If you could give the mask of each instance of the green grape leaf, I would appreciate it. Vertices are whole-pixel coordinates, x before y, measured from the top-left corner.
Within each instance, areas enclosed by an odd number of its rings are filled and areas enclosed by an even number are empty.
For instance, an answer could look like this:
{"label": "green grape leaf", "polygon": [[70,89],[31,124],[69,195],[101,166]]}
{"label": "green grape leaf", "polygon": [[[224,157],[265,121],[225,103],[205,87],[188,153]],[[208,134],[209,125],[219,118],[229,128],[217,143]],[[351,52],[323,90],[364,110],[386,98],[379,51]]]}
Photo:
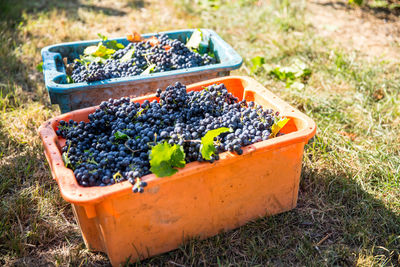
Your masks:
{"label": "green grape leaf", "polygon": [[124,45],[120,43],[119,43],[115,40],[108,40],[108,37],[99,33],[98,34],[99,38],[101,38],[104,45],[108,48],[115,50],[123,49],[124,47]]}
{"label": "green grape leaf", "polygon": [[166,161],[160,161],[159,163],[155,164],[154,163],[152,164],[151,165],[150,171],[156,175],[158,177],[163,177],[170,176],[176,173],[178,170],[174,168],[172,168],[170,164]]}
{"label": "green grape leaf", "polygon": [[125,46],[123,44],[119,43],[115,40],[110,40],[112,41],[107,41],[105,45],[109,48],[115,50],[119,50],[124,48]]}
{"label": "green grape leaf", "polygon": [[216,149],[214,145],[214,138],[218,136],[223,133],[232,131],[232,129],[226,127],[222,127],[220,128],[208,131],[201,139],[201,144],[200,151],[201,153],[203,158],[207,160],[211,160],[211,156],[215,154]]}
{"label": "green grape leaf", "polygon": [[126,134],[119,131],[118,131],[114,133],[114,136],[116,140],[126,140],[131,138]]}
{"label": "green grape leaf", "polygon": [[179,168],[183,168],[186,164],[185,159],[185,154],[182,146],[178,145],[173,145],[171,149],[172,149],[171,156],[171,160],[172,166],[175,166]]}
{"label": "green grape leaf", "polygon": [[100,43],[96,46],[90,46],[85,48],[84,53],[85,55],[90,56],[98,57],[106,59],[116,51],[113,49],[107,48],[102,42],[98,42]]}
{"label": "green grape leaf", "polygon": [[189,49],[194,50],[198,50],[200,46],[200,44],[203,38],[203,34],[200,29],[196,29],[192,34],[190,38],[187,42],[186,45]]}
{"label": "green grape leaf", "polygon": [[101,43],[99,43],[97,50],[93,54],[94,56],[103,57],[101,58],[106,58],[110,55],[111,55],[116,51],[113,49],[108,48]]}
{"label": "green grape leaf", "polygon": [[209,56],[213,58],[216,58],[215,53],[212,51],[208,51],[207,55],[208,53],[208,57]]}
{"label": "green grape leaf", "polygon": [[271,132],[270,137],[272,138],[276,136],[282,128],[286,125],[289,120],[289,118],[282,118],[276,121],[275,121],[271,128]]}
{"label": "green grape leaf", "polygon": [[151,73],[155,69],[156,65],[157,64],[152,64],[148,66],[140,75],[147,75]]}
{"label": "green grape leaf", "polygon": [[89,46],[85,48],[83,53],[86,55],[93,55],[97,50],[97,46]]}
{"label": "green grape leaf", "polygon": [[103,35],[100,33],[98,33],[99,38],[103,40],[101,41],[107,41],[108,39],[108,37],[104,35]]}
{"label": "green grape leaf", "polygon": [[185,154],[182,146],[176,144],[172,145],[168,144],[167,142],[163,142],[158,144],[151,149],[150,157],[150,167],[151,165],[150,171],[156,175],[157,177],[161,177],[170,176],[174,174],[178,171],[176,168],[182,168],[186,165],[185,158]]}
{"label": "green grape leaf", "polygon": [[120,62],[125,62],[131,59],[135,51],[135,49],[133,48],[129,50],[120,60]]}
{"label": "green grape leaf", "polygon": [[81,56],[81,58],[79,59],[75,59],[75,61],[79,62],[85,65],[87,65],[93,62],[100,63],[104,63],[105,61],[106,60],[100,57],[97,57],[89,55],[85,55],[87,56]]}

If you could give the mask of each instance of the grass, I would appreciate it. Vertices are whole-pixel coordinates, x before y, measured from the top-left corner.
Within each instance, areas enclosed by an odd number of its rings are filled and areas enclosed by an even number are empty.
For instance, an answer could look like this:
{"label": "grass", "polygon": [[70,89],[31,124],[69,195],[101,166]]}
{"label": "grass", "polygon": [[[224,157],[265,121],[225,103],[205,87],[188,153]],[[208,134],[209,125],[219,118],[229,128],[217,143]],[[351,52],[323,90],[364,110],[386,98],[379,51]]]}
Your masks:
{"label": "grass", "polygon": [[[53,181],[36,131],[40,124],[59,113],[59,108],[50,105],[41,73],[36,70],[36,65],[41,61],[40,50],[44,46],[60,42],[96,38],[99,32],[111,37],[122,36],[131,31],[149,32],[190,27],[213,28],[244,57],[244,66],[234,74],[250,75],[316,121],[318,128],[316,137],[305,147],[298,208],[289,212],[251,222],[235,230],[204,240],[192,240],[171,252],[145,260],[137,265],[253,265],[311,266],[324,265],[395,266],[400,264],[400,73],[398,62],[373,59],[363,56],[349,48],[339,48],[333,45],[333,40],[320,38],[312,25],[305,22],[307,9],[305,1],[268,1],[242,0],[232,1],[178,0],[168,4],[161,1],[73,1],[61,2],[52,0],[30,1],[2,1],[0,8],[0,191],[0,264],[5,265],[72,265],[108,266],[109,262],[104,254],[87,251],[69,205],[60,196],[57,184]],[[296,60],[302,60],[311,71],[311,75],[302,81],[304,88],[289,86],[268,73],[268,66],[290,66]],[[251,58],[262,56],[268,65],[251,73]]]}

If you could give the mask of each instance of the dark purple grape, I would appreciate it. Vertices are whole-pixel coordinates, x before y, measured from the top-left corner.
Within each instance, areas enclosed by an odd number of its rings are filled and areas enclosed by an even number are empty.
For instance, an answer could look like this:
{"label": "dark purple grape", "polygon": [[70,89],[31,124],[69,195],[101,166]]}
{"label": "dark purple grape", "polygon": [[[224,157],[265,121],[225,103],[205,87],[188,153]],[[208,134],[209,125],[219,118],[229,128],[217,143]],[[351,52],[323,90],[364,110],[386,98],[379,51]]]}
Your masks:
{"label": "dark purple grape", "polygon": [[211,157],[211,163],[219,159],[219,153],[227,151],[241,155],[243,147],[269,138],[276,113],[271,110],[264,110],[259,106],[244,100],[240,101],[227,90],[223,84],[209,86],[201,91],[186,91],[186,86],[177,82],[163,90],[156,90],[160,100],[151,102],[146,100],[141,104],[132,102],[128,97],[103,101],[95,112],[88,115],[89,122],[60,121],[56,133],[66,139],[66,143],[62,150],[68,157],[70,162],[68,167],[73,169],[77,182],[82,186],[106,186],[128,180],[132,185],[133,192],[142,192],[147,183],[139,179],[150,173],[149,155],[152,147],[155,143],[167,141],[171,145],[178,144],[184,148],[186,162],[205,161],[202,157],[200,140],[208,131],[222,127],[232,128],[231,132],[222,134],[215,139],[217,153]]}

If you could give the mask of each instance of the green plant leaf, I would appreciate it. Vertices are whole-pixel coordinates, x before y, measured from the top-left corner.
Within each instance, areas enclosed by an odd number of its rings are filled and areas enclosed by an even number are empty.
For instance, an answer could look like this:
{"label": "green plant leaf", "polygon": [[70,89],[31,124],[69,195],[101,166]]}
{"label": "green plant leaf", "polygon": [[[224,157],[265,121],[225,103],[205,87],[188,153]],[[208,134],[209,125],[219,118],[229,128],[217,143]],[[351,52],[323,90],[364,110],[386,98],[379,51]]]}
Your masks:
{"label": "green plant leaf", "polygon": [[37,71],[42,72],[43,72],[43,62],[40,62],[36,67]]}
{"label": "green plant leaf", "polygon": [[119,43],[115,40],[111,40],[106,42],[105,43],[106,47],[107,47],[114,50],[119,50],[124,48],[125,46],[123,44]]}
{"label": "green plant leaf", "polygon": [[252,64],[251,71],[253,73],[254,73],[260,69],[260,68],[264,66],[263,65],[265,62],[265,58],[260,56],[257,56],[251,59]]}
{"label": "green plant leaf", "polygon": [[150,171],[156,175],[157,177],[161,177],[170,176],[174,174],[178,171],[176,168],[182,168],[186,165],[185,158],[185,154],[182,146],[175,144],[171,145],[164,141],[163,143],[160,143],[153,147],[152,146],[151,152],[149,156],[150,160],[150,167],[151,165]]}
{"label": "green plant leaf", "polygon": [[157,64],[152,64],[148,66],[140,75],[147,75],[151,73],[155,69],[156,65]]}
{"label": "green plant leaf", "polygon": [[106,60],[102,58],[98,57],[96,57],[89,55],[85,55],[87,56],[81,56],[80,59],[75,59],[75,61],[79,62],[85,65],[87,65],[93,62],[101,63],[105,63]]}
{"label": "green plant leaf", "polygon": [[126,134],[119,131],[118,131],[114,133],[114,136],[116,140],[126,140],[131,138]]}
{"label": "green plant leaf", "polygon": [[[99,47],[96,47],[96,50],[94,50],[93,46],[85,48],[83,57],[81,54],[80,59],[77,59],[75,60],[85,65],[87,65],[94,62],[99,63],[105,63],[106,59],[108,59],[109,58],[111,54],[104,54],[107,53],[111,53],[111,50],[108,50],[108,52],[104,52],[107,51],[107,47],[105,51],[104,46],[99,50],[97,48]],[[91,53],[93,54],[88,54]]]}
{"label": "green plant leaf", "polygon": [[83,53],[86,55],[92,55],[96,52],[98,47],[96,46],[89,46],[85,48]]}
{"label": "green plant leaf", "polygon": [[290,88],[297,89],[295,90],[302,91],[300,90],[304,89],[305,85],[303,83],[295,81],[296,82],[293,82],[290,86]]}
{"label": "green plant leaf", "polygon": [[99,33],[98,34],[99,38],[101,38],[104,45],[108,48],[115,50],[123,49],[124,47],[124,45],[120,43],[119,44],[116,40],[112,40],[108,41],[108,37]]}
{"label": "green plant leaf", "polygon": [[360,6],[363,4],[363,0],[348,0],[348,3],[351,4],[356,4]]}
{"label": "green plant leaf", "polygon": [[116,50],[108,48],[101,42],[96,46],[90,46],[85,48],[84,53],[85,55],[90,56],[98,57],[107,59],[111,55],[116,52],[114,51]]}
{"label": "green plant leaf", "polygon": [[291,66],[288,66],[284,67],[278,66],[274,68],[269,67],[268,70],[269,75],[273,76],[278,80],[286,82],[286,87],[290,87],[296,80],[303,80],[303,81],[308,78],[308,77],[311,73],[311,71],[305,63],[297,59],[296,59]]}
{"label": "green plant leaf", "polygon": [[187,42],[186,45],[189,49],[193,50],[193,49],[197,51],[199,49],[201,41],[202,41],[203,35],[203,34],[200,29],[196,29],[192,34],[190,38]]}
{"label": "green plant leaf", "polygon": [[291,67],[291,69],[294,74],[296,78],[303,78],[310,75],[311,73],[311,71],[306,64],[302,61],[298,59],[295,59]]}
{"label": "green plant leaf", "polygon": [[275,121],[271,128],[271,132],[270,137],[272,138],[276,136],[282,128],[286,125],[289,120],[289,118],[280,118],[279,120]]}
{"label": "green plant leaf", "polygon": [[98,33],[99,38],[103,40],[101,41],[107,41],[108,39],[108,37],[104,35],[103,35],[100,33]]}
{"label": "green plant leaf", "polygon": [[158,177],[163,177],[170,176],[176,173],[178,170],[171,167],[171,165],[166,161],[161,161],[157,164],[153,163],[151,166],[150,171],[156,175]]}
{"label": "green plant leaf", "polygon": [[179,168],[183,168],[186,164],[185,159],[185,154],[182,146],[178,145],[174,145],[173,147],[172,145],[171,160],[172,166],[175,166]]}
{"label": "green plant leaf", "polygon": [[201,139],[201,144],[200,151],[202,155],[203,158],[207,160],[211,160],[211,156],[215,154],[216,149],[214,145],[214,138],[218,136],[223,133],[233,131],[229,128],[225,127],[220,128],[208,131]]}
{"label": "green plant leaf", "polygon": [[213,58],[216,58],[215,53],[212,51],[208,51],[207,55],[208,53],[208,57],[209,56]]}
{"label": "green plant leaf", "polygon": [[133,48],[129,50],[120,60],[120,62],[125,62],[131,59],[135,51],[135,49]]}
{"label": "green plant leaf", "polygon": [[108,48],[101,43],[100,42],[97,49],[93,55],[95,56],[104,58],[108,58],[108,56],[113,54],[116,51],[113,49]]}

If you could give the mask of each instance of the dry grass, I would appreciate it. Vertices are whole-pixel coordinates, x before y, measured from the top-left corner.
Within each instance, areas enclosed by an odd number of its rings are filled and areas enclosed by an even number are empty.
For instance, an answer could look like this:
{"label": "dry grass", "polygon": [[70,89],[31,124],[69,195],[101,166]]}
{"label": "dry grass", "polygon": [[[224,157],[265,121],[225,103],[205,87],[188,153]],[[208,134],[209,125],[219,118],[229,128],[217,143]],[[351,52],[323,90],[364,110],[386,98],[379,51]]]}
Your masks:
{"label": "dry grass", "polygon": [[[109,262],[104,254],[86,251],[70,207],[60,196],[56,183],[52,180],[36,130],[41,123],[59,113],[58,108],[50,105],[41,73],[37,73],[36,66],[41,60],[40,49],[44,46],[60,42],[96,38],[99,32],[111,37],[122,36],[131,31],[150,32],[191,27],[211,27],[226,40],[244,57],[245,65],[235,73],[252,75],[270,89],[314,119],[319,127],[316,137],[305,149],[298,207],[292,211],[268,218],[262,218],[235,230],[202,241],[192,240],[176,250],[144,261],[136,265],[182,265],[301,266],[332,265],[391,266],[400,265],[400,93],[400,69],[397,61],[385,61],[362,57],[358,52],[339,47],[330,38],[320,38],[316,27],[305,20],[306,1],[270,1],[238,0],[234,1],[178,0],[173,2],[129,0],[109,1],[6,0],[0,4],[0,191],[0,264],[5,265],[108,266]],[[288,65],[295,59],[300,59],[308,65],[312,72],[303,89],[297,89],[273,78],[265,71],[249,72],[253,56],[263,56],[269,65]]]}

